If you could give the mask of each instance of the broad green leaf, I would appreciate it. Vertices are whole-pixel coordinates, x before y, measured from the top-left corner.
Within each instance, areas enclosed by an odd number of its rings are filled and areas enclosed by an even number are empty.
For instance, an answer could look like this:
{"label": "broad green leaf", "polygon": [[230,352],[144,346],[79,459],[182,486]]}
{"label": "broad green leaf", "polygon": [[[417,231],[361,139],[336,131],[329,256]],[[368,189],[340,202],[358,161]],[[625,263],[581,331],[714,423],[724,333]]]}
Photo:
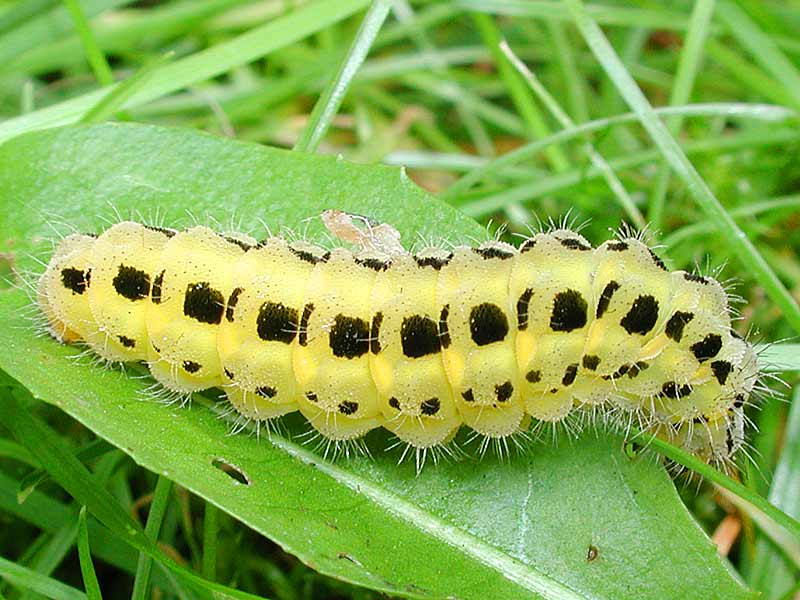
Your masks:
{"label": "broad green leaf", "polygon": [[[78,350],[38,336],[22,315],[30,300],[22,289],[0,290],[0,366],[42,400],[55,404],[151,470],[169,477],[273,540],[317,570],[365,586],[403,596],[480,598],[751,598],[684,507],[664,470],[648,455],[627,459],[618,436],[588,432],[577,439],[547,436],[503,462],[492,456],[428,465],[418,477],[409,462],[397,465],[399,451],[385,452],[388,436],[376,431],[367,438],[375,458],[353,457],[330,462],[295,438],[227,435],[231,426],[217,416],[219,405],[199,397],[191,407],[181,408],[141,400],[140,393],[150,382],[72,359]],[[123,214],[159,215],[167,225],[182,226],[208,217],[263,238],[265,222],[274,232],[286,227],[313,235],[321,230],[317,216],[325,208],[339,208],[395,224],[410,245],[421,237],[456,242],[486,236],[485,229],[421,191],[397,168],[352,165],[333,157],[306,155],[225,140],[192,131],[114,124],[74,127],[27,134],[0,146],[0,251],[12,256],[20,269],[36,269],[36,259],[47,260],[55,230],[98,231]],[[295,434],[306,429],[297,417],[288,419],[287,428]],[[218,466],[227,465],[243,474],[247,483],[237,481]]]}

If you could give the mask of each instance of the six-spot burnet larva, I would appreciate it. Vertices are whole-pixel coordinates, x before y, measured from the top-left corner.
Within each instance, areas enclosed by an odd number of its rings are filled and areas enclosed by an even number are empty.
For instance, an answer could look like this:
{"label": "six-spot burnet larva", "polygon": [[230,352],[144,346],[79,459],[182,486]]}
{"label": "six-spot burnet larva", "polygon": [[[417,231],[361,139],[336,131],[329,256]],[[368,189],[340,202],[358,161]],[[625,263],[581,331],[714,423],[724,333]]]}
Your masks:
{"label": "six-spot burnet larva", "polygon": [[497,241],[447,251],[435,248],[412,254],[404,250],[394,228],[333,210],[322,217],[336,237],[356,245],[357,250],[323,248],[274,236],[259,243],[240,236],[223,236],[201,225],[181,232],[129,222],[118,223],[97,237],[75,234],[62,239],[39,282],[38,300],[53,335],[64,342],[82,341],[108,361],[146,361],[154,378],[168,390],[182,394],[222,386],[234,408],[249,419],[268,420],[298,409],[327,440],[351,440],[381,425],[413,447],[422,449],[446,444],[463,424],[489,439],[502,439],[528,429],[532,422],[558,422],[577,411],[605,410],[637,423],[710,461],[726,462],[743,442],[743,410],[758,376],[754,348],[732,330],[727,295],[716,279],[668,269],[639,238],[621,236],[593,249],[581,235],[563,228],[528,237],[519,248]]}

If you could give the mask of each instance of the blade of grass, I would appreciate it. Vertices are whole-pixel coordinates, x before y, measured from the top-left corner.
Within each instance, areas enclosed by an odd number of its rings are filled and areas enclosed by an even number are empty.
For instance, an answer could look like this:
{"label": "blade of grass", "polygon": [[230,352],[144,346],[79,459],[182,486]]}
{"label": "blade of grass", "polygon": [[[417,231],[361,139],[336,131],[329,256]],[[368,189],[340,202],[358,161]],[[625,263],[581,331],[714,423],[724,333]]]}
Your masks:
{"label": "blade of grass", "polygon": [[[56,39],[73,28],[73,22],[63,5],[59,6],[54,3],[53,8],[46,12],[38,13],[33,17],[10,28],[4,34],[0,35],[0,73],[14,67],[14,59],[22,53],[45,43]],[[89,19],[104,11],[130,3],[132,0],[83,0],[82,4],[83,12]]]}
{"label": "blade of grass", "polygon": [[[339,0],[335,3],[317,0],[272,21],[219,44],[158,68],[149,79],[121,108],[133,108],[219,74],[248,63],[307,36],[349,16],[367,4],[367,0]],[[107,87],[4,122],[0,126],[0,142],[26,131],[73,123],[79,120],[88,110],[120,84]]]}
{"label": "blade of grass", "polygon": [[[92,32],[99,48],[106,54],[126,53],[146,42],[153,45],[192,30],[208,26],[208,20],[217,15],[249,0],[195,0],[191,2],[167,3],[150,7],[146,10],[131,11],[92,23]],[[14,61],[12,70],[33,75],[53,71],[63,66],[65,59],[81,51],[81,40],[75,35],[68,35],[62,39],[33,48]]]}
{"label": "blade of grass", "polygon": [[5,438],[0,438],[0,457],[12,459],[35,468],[39,467],[38,463],[28,450],[21,445]]}
{"label": "blade of grass", "polygon": [[760,512],[771,522],[771,530],[765,532],[774,534],[778,529],[791,537],[784,539],[773,539],[777,544],[785,543],[788,538],[790,544],[796,546],[800,545],[800,523],[792,517],[750,489],[692,455],[655,436],[631,426],[630,431],[632,440],[691,470],[726,491],[739,502],[747,503]]}
{"label": "blade of grass", "polygon": [[77,32],[83,46],[84,52],[91,67],[99,83],[104,86],[114,83],[113,74],[105,56],[99,46],[93,32],[79,3],[77,0],[63,0],[64,3],[74,23]]}
{"label": "blade of grass", "polygon": [[67,444],[45,423],[29,414],[17,398],[17,394],[25,394],[25,398],[35,402],[25,388],[17,388],[0,403],[0,420],[38,460],[56,482],[60,485],[80,504],[85,505],[91,514],[128,544],[158,561],[197,589],[247,600],[253,600],[254,596],[222,585],[207,581],[190,570],[180,565],[161,551],[138,524],[124,510],[105,488],[99,485],[93,476],[75,456]]}
{"label": "blade of grass", "polygon": [[[744,217],[749,217],[776,210],[789,208],[800,209],[800,195],[793,195],[784,197],[771,199],[747,204],[731,210],[730,215],[734,218],[740,219]],[[713,233],[716,229],[712,223],[704,221],[690,224],[675,231],[661,241],[667,248],[675,247],[694,237]]]}
{"label": "blade of grass", "polygon": [[755,92],[761,97],[765,98],[774,103],[789,106],[793,104],[793,98],[780,83],[750,62],[746,60],[738,53],[720,41],[709,39],[706,44],[706,54],[709,59],[723,68],[729,76]]}
{"label": "blade of grass", "polygon": [[337,112],[353,78],[366,57],[373,42],[385,20],[391,7],[391,0],[373,0],[346,55],[337,72],[316,103],[306,126],[294,148],[299,151],[314,152],[317,148]]}
{"label": "blade of grass", "polygon": [[[687,27],[687,20],[684,14],[675,11],[635,8],[619,6],[593,4],[586,8],[593,18],[602,24],[628,26],[657,29],[682,30]],[[514,16],[522,16],[532,18],[556,18],[560,20],[569,20],[569,13],[560,2],[528,0],[455,0],[454,4],[467,10]]]}
{"label": "blade of grass", "polygon": [[[479,117],[475,114],[461,100],[455,100],[454,105],[458,116],[479,154],[486,156],[494,156],[496,152],[492,139]],[[418,50],[413,55],[426,58],[431,62],[431,71],[439,78],[453,80],[447,69],[448,63],[447,58],[430,40],[424,28],[420,26],[411,28],[408,34]],[[398,22],[414,25],[419,21],[410,4],[407,0],[396,0],[393,4],[393,13]],[[367,64],[361,70],[359,79],[369,75]]]}
{"label": "blade of grass", "polygon": [[[658,9],[631,7],[620,5],[592,3],[586,7],[587,14],[600,24],[633,27],[651,30],[682,31],[687,30],[689,21],[683,12]],[[454,0],[453,6],[466,10],[491,13],[495,14],[567,21],[571,20],[570,14],[560,1],[532,0]],[[770,36],[778,46],[794,53],[800,53],[800,43],[794,35],[774,35]],[[717,35],[723,32],[721,25],[712,25],[711,32]]]}
{"label": "blade of grass", "polygon": [[84,506],[80,509],[78,524],[78,550],[80,566],[87,598],[89,600],[102,600],[102,596],[100,588],[93,565],[91,556],[87,523],[87,516],[86,507]]}
{"label": "blade of grass", "polygon": [[19,589],[34,591],[54,600],[87,600],[87,596],[82,592],[61,582],[14,563],[0,556],[0,577],[6,580]]}
{"label": "blade of grass", "polygon": [[448,22],[457,18],[462,11],[461,9],[453,6],[449,3],[433,3],[423,7],[415,13],[415,19],[409,22],[399,21],[387,25],[381,32],[374,44],[374,48],[381,48],[397,42],[413,35],[415,31],[429,29],[438,25],[443,22]]}
{"label": "blade of grass", "polygon": [[[458,153],[461,149],[435,124],[424,118],[413,120],[411,128],[424,142],[428,146],[440,152],[451,153]],[[361,91],[361,95],[382,110],[387,112],[396,117],[406,108],[401,101],[391,94],[374,85]]]}
{"label": "blade of grass", "polygon": [[117,85],[95,105],[89,109],[79,121],[83,123],[93,123],[105,121],[113,117],[133,95],[143,87],[156,69],[169,61],[171,55],[167,55],[150,62],[142,67],[135,73]]}
{"label": "blade of grass", "polygon": [[486,121],[507,132],[519,136],[526,136],[525,126],[517,115],[486,100],[473,91],[469,91],[449,80],[444,81],[428,73],[417,72],[403,75],[397,78],[403,83],[436,97],[442,98],[450,102],[461,101],[467,108]]}
{"label": "blade of grass", "polygon": [[730,33],[742,46],[748,50],[756,61],[764,70],[768,72],[785,88],[792,98],[792,107],[800,110],[800,73],[794,65],[780,50],[773,40],[762,31],[754,21],[739,7],[728,0],[721,0],[717,10],[717,14]]}
{"label": "blade of grass", "polygon": [[581,0],[563,0],[571,13],[580,32],[602,66],[617,87],[621,95],[638,116],[641,123],[674,171],[686,185],[689,192],[709,219],[718,225],[718,230],[773,301],[778,305],[786,319],[796,331],[800,332],[800,307],[745,234],[722,206],[653,110],[649,103],[621,62],[605,36],[593,19],[587,15]]}
{"label": "blade of grass", "polygon": [[3,34],[12,29],[17,27],[26,21],[43,12],[49,10],[58,4],[59,0],[28,0],[24,2],[17,3],[3,12],[0,16],[0,34]]}
{"label": "blade of grass", "polygon": [[[154,544],[157,540],[167,506],[172,482],[164,476],[159,476],[157,482],[145,529],[145,534]],[[131,600],[144,600],[148,598],[153,560],[149,554],[140,553]]]}
{"label": "blade of grass", "polygon": [[[73,519],[63,523],[60,527],[52,536],[48,536],[45,542],[34,550],[22,563],[44,576],[51,576],[56,569],[64,560],[75,542],[77,534],[77,521]],[[25,600],[30,600],[36,595],[32,593],[26,593],[21,598]]]}
{"label": "blade of grass", "polygon": [[[43,482],[50,478],[46,470],[38,468],[26,475],[22,478],[17,494],[17,499],[19,503],[23,503],[32,492]],[[85,462],[90,461],[114,449],[112,445],[101,439],[96,439],[77,451],[76,456],[80,461]]]}
{"label": "blade of grass", "polygon": [[219,526],[219,510],[212,504],[206,501],[204,511],[203,534],[203,542],[202,573],[203,577],[210,581],[216,580],[217,537]]}
{"label": "blade of grass", "polygon": [[[22,505],[16,501],[15,492],[21,482],[0,473],[0,511],[22,522],[28,523],[46,533],[58,534],[65,522],[77,520],[77,513],[73,508],[36,491]],[[135,572],[138,556],[134,550],[97,521],[89,521],[88,526],[90,535],[95,542],[95,555],[105,562],[133,575]],[[163,570],[156,573],[161,587],[172,592],[179,593],[180,588],[175,583],[175,578],[171,573],[165,578]]]}
{"label": "blade of grass", "polygon": [[[769,499],[773,504],[796,518],[800,517],[800,498],[796,492],[800,487],[800,387],[795,392],[791,402],[784,435],[785,440],[770,488]],[[781,597],[791,586],[793,570],[784,560],[783,556],[765,539],[757,539],[756,544],[756,553],[753,566],[748,578],[751,585],[763,593],[768,599]]]}
{"label": "blade of grass", "polygon": [[[505,85],[518,114],[522,117],[528,131],[527,138],[532,139],[539,139],[549,135],[550,131],[540,110],[525,85],[523,80],[514,68],[506,55],[499,48],[502,37],[492,18],[486,14],[476,13],[471,16],[481,38],[491,54],[501,79]],[[560,147],[556,146],[549,146],[544,153],[551,166],[557,171],[563,171],[569,168],[570,162]]]}
{"label": "blade of grass", "polygon": [[[502,208],[509,203],[525,201],[600,177],[601,173],[596,167],[591,166],[543,177],[529,178],[529,181],[505,189],[499,192],[468,198],[463,197],[449,198],[450,202],[458,206],[465,213],[474,217],[484,216]],[[685,145],[684,149],[687,154],[732,151],[743,148],[753,148],[793,142],[800,138],[800,132],[792,128],[764,133],[744,133],[733,136],[729,135],[695,141]],[[658,160],[661,155],[657,149],[650,149],[609,159],[608,164],[615,171],[631,168]]]}
{"label": "blade of grass", "polygon": [[[585,123],[572,128],[563,130],[546,138],[524,145],[493,160],[473,170],[450,186],[443,196],[448,199],[457,196],[470,188],[473,184],[503,168],[533,157],[544,148],[551,144],[564,142],[589,133],[606,129],[616,125],[625,124],[638,121],[636,113],[626,113],[618,116],[599,119]],[[778,106],[729,103],[699,104],[655,109],[656,115],[689,117],[708,116],[749,118],[770,121],[782,121],[796,116],[795,112]]]}
{"label": "blade of grass", "polygon": [[[582,147],[592,163],[601,173],[622,207],[637,227],[643,230],[646,224],[642,215],[622,183],[610,167],[605,159],[598,153],[590,142],[586,142]],[[533,73],[512,51],[504,39],[500,44],[500,49],[529,85],[539,98],[564,129],[574,128],[575,124]]]}
{"label": "blade of grass", "polygon": [[563,23],[558,21],[549,19],[546,23],[549,34],[553,42],[555,57],[558,62],[560,70],[565,82],[567,101],[573,119],[580,124],[590,119],[586,93],[585,81],[578,70],[575,59],[573,46],[568,38],[567,32]]}
{"label": "blade of grass", "polygon": [[[686,38],[679,59],[673,87],[671,91],[668,104],[672,106],[689,103],[695,79],[703,60],[703,50],[708,34],[714,10],[715,0],[699,0],[695,4],[691,14]],[[670,171],[667,163],[661,163],[650,199],[650,208],[647,215],[654,231],[660,231],[662,226],[665,200],[670,180]],[[680,133],[682,122],[681,118],[667,120],[667,126],[671,135],[676,136]]]}

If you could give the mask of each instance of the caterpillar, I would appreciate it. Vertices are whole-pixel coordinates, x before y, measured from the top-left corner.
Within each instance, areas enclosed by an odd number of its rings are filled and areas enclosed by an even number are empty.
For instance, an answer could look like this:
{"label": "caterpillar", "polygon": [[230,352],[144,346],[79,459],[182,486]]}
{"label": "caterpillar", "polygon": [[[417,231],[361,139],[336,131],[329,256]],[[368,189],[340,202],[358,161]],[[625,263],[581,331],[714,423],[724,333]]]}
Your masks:
{"label": "caterpillar", "polygon": [[201,225],[180,231],[128,221],[117,223],[99,235],[71,234],[60,241],[37,285],[37,301],[51,335],[63,343],[82,342],[104,360],[114,362],[145,361],[153,378],[165,389],[180,395],[221,386],[234,409],[249,420],[268,421],[297,410],[328,441],[354,440],[380,426],[417,451],[445,446],[464,425],[486,440],[503,440],[528,430],[535,423],[560,423],[570,415],[600,410],[635,423],[709,461],[726,465],[744,442],[744,409],[759,375],[754,348],[732,329],[728,296],[717,279],[681,271],[670,272],[660,258],[635,235],[620,235],[593,248],[582,235],[563,227],[527,237],[518,248],[502,241],[406,252],[394,227],[331,209],[321,217],[335,237],[356,247],[330,249],[273,235],[259,243],[245,235],[223,235]]}

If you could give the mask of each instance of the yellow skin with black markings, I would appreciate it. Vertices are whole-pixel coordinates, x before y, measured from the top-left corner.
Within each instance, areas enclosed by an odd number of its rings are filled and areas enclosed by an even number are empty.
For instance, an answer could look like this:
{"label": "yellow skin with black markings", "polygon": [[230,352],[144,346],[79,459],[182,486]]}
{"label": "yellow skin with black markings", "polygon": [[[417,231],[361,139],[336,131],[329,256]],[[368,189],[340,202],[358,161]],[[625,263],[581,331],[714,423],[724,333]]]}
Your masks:
{"label": "yellow skin with black markings", "polygon": [[[607,241],[594,250],[582,236],[565,229],[536,234],[517,248],[496,241],[475,248],[429,249],[414,255],[403,250],[392,227],[380,226],[395,236],[386,247],[368,237],[359,251],[325,249],[276,237],[258,243],[242,237],[225,237],[201,226],[178,232],[123,221],[97,237],[74,234],[61,241],[38,285],[38,301],[52,334],[62,342],[84,341],[101,357],[110,361],[145,360],[158,383],[179,394],[221,386],[238,412],[250,419],[266,420],[297,410],[327,439],[352,440],[381,425],[414,448],[423,449],[448,443],[462,424],[489,438],[504,438],[526,430],[532,421],[558,422],[581,409],[609,409],[708,460],[727,461],[743,442],[743,408],[759,376],[753,347],[732,331],[727,295],[715,279],[669,271],[645,244],[631,237]],[[342,239],[360,240],[352,228]]]}

